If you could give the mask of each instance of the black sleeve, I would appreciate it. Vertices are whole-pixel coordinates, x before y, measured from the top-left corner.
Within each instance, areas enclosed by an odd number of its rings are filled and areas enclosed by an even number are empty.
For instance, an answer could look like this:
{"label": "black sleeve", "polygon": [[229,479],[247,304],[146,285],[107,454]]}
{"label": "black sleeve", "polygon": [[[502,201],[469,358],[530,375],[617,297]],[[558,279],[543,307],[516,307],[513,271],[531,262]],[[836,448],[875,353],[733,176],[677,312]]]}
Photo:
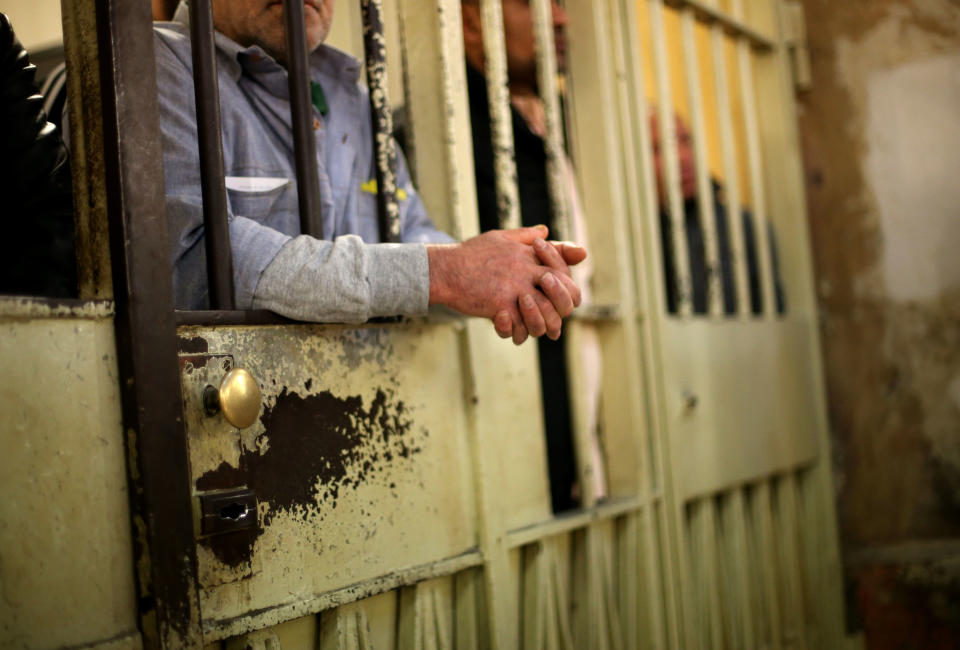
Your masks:
{"label": "black sleeve", "polygon": [[36,69],[15,36],[7,17],[0,13],[0,196],[4,206],[2,213],[3,236],[0,240],[0,293],[68,297],[77,296],[77,285],[71,181],[67,155],[59,130],[48,122],[42,108],[43,100],[34,81]]}

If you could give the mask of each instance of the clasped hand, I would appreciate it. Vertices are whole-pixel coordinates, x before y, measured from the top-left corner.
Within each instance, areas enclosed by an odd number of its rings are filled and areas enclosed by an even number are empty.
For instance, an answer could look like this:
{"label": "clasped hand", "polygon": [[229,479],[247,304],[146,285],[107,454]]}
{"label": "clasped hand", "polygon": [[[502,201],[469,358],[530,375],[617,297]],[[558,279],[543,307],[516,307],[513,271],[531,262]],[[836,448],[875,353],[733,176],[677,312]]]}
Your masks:
{"label": "clasped hand", "polygon": [[490,318],[501,338],[511,338],[518,346],[530,336],[538,337],[545,335],[555,340],[560,336],[563,318],[568,317],[581,301],[580,289],[572,279],[569,267],[583,261],[587,255],[586,250],[573,244],[547,241],[548,230],[544,225],[529,228],[491,231],[457,244],[428,246],[430,269],[430,303],[444,305],[467,315]]}

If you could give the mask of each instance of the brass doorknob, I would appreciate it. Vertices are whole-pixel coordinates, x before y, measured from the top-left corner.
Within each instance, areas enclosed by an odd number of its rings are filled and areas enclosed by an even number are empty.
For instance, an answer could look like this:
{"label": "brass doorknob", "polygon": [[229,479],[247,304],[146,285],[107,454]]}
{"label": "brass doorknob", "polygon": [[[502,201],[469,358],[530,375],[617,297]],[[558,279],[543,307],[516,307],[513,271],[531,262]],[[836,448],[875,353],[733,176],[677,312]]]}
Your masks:
{"label": "brass doorknob", "polygon": [[234,368],[223,377],[219,389],[208,385],[203,394],[203,402],[208,413],[222,412],[226,420],[235,427],[242,429],[250,426],[255,422],[260,411],[262,400],[262,396],[258,383],[247,370],[240,368]]}

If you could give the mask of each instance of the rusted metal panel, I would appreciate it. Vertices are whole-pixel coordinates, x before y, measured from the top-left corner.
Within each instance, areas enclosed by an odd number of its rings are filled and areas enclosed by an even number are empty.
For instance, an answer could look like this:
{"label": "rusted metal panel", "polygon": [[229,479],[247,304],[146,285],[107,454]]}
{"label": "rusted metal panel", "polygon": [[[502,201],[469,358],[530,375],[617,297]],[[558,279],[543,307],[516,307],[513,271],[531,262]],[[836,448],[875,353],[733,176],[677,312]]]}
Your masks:
{"label": "rusted metal panel", "polygon": [[[257,503],[257,528],[219,535],[201,535],[198,543],[202,612],[209,633],[256,625],[287,610],[304,614],[318,611],[333,593],[378,580],[386,587],[398,567],[427,566],[471,553],[477,542],[462,402],[463,391],[458,366],[447,361],[457,356],[457,327],[449,325],[415,324],[357,329],[304,325],[182,329],[180,346],[185,418],[189,434],[192,491],[195,497],[223,494],[227,490],[252,490]],[[206,386],[216,386],[229,367],[246,368],[262,385],[264,407],[257,423],[247,429],[235,430],[219,415],[208,415],[201,397]],[[453,399],[436,401],[439,391]]]}
{"label": "rusted metal panel", "polygon": [[144,643],[149,647],[195,647],[201,645],[192,523],[189,507],[189,471],[182,418],[177,417],[180,407],[172,297],[172,273],[168,256],[157,249],[168,241],[164,215],[163,177],[150,9],[146,4],[99,0],[96,5],[104,121],[104,148],[107,199],[116,305],[116,331],[124,427],[128,434],[139,601]]}

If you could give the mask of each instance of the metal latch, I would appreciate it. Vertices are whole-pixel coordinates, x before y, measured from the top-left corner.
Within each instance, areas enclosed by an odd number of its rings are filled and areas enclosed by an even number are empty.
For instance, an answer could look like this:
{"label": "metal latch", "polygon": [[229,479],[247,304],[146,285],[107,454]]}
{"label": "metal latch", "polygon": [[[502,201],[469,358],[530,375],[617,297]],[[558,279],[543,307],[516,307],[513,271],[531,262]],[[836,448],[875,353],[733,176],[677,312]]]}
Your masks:
{"label": "metal latch", "polygon": [[253,490],[245,489],[199,495],[201,515],[201,535],[211,535],[253,529],[257,528],[257,507],[256,496]]}
{"label": "metal latch", "polygon": [[796,90],[805,91],[810,89],[812,85],[812,74],[809,50],[807,42],[807,29],[803,6],[798,0],[789,0],[784,4],[785,26],[785,43],[790,54]]}

